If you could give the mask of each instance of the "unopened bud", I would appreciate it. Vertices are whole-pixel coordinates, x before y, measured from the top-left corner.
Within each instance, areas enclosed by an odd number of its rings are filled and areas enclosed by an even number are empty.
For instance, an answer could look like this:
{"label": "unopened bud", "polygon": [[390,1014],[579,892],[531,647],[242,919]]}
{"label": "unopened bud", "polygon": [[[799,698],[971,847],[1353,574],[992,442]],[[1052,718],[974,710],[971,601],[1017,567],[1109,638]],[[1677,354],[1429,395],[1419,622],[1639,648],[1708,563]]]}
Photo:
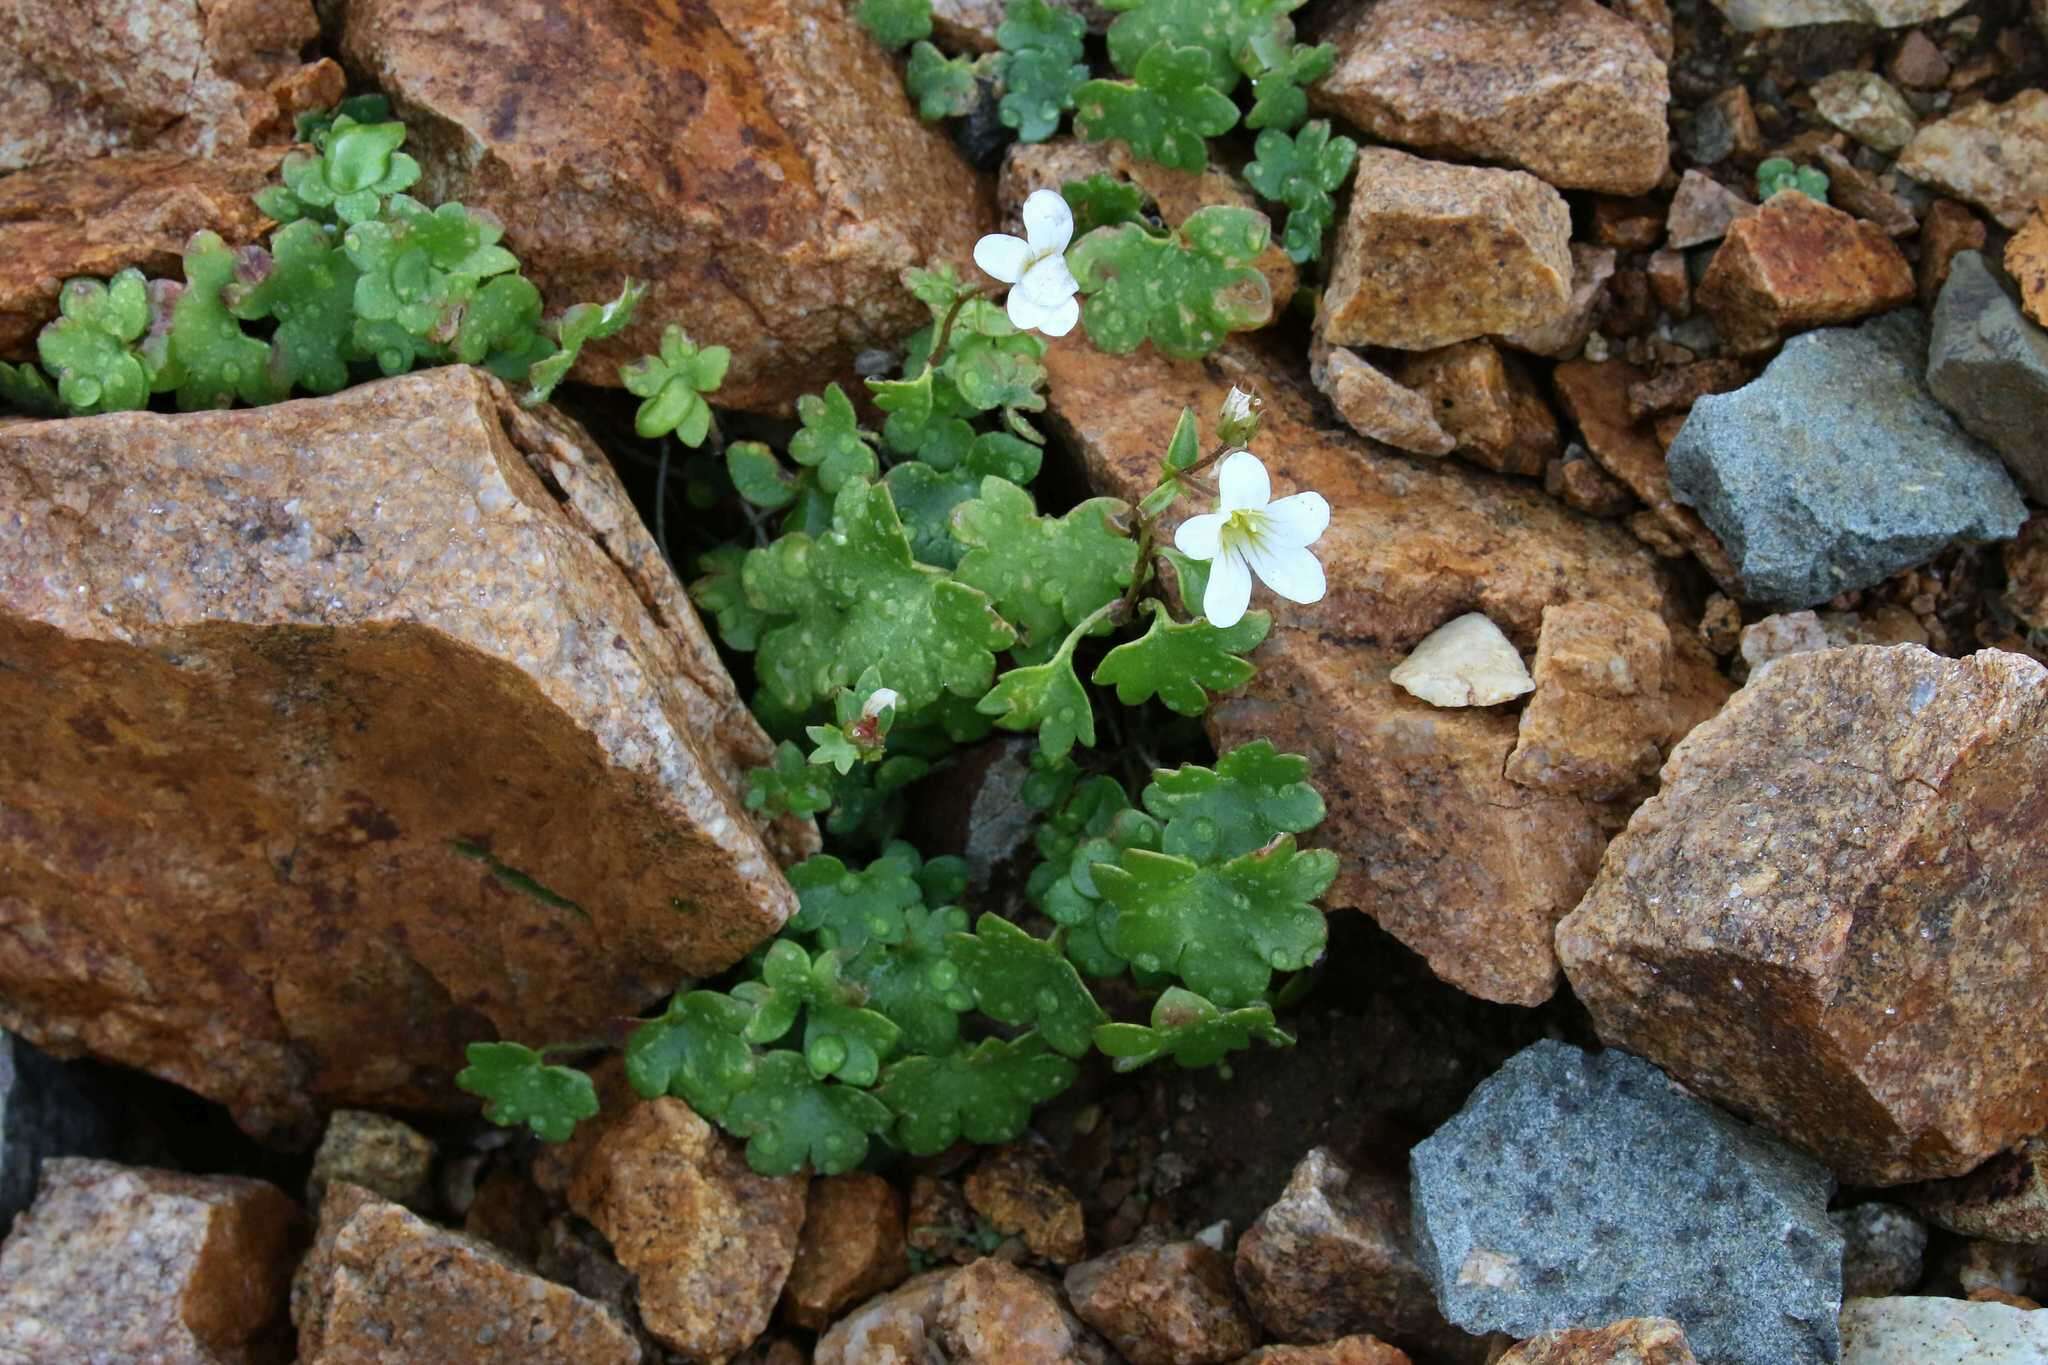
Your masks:
{"label": "unopened bud", "polygon": [[1226,446],[1241,447],[1248,445],[1258,429],[1260,418],[1260,403],[1254,395],[1234,386],[1224,400],[1218,419],[1218,441]]}

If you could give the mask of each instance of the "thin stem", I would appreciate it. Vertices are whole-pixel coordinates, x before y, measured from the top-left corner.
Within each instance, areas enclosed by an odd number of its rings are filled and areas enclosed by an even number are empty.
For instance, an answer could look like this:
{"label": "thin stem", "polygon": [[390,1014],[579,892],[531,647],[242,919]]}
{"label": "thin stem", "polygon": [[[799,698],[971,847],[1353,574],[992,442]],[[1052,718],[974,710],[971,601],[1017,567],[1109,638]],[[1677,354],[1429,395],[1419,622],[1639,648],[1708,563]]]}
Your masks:
{"label": "thin stem", "polygon": [[[1157,516],[1141,516],[1137,537],[1138,556],[1132,582],[1121,601],[1126,613],[1133,611],[1144,587],[1156,575],[1152,568],[1151,557],[1156,538]],[[1168,481],[1176,484],[1200,474],[1240,447],[1220,442],[1217,447],[1192,465],[1171,475]],[[1166,486],[1166,481],[1152,491]]]}
{"label": "thin stem", "polygon": [[967,303],[971,300],[987,296],[983,288],[977,287],[957,295],[943,319],[928,358],[928,367],[935,368],[943,359],[953,326]]}
{"label": "thin stem", "polygon": [[1121,599],[1112,599],[1089,615],[1070,632],[1054,655],[1051,663],[1064,659],[1070,659],[1078,644],[1098,622],[1123,606]]}

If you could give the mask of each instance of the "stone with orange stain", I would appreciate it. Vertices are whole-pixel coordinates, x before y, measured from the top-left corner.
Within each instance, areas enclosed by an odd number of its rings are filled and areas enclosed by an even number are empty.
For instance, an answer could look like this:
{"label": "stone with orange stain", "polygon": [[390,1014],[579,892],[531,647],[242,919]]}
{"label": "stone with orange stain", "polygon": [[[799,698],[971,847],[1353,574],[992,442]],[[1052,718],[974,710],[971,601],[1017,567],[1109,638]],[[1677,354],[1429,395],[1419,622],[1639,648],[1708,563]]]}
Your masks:
{"label": "stone with orange stain", "polygon": [[1458,443],[1437,421],[1429,398],[1399,383],[1351,349],[1315,344],[1311,348],[1311,378],[1346,424],[1361,435],[1415,454],[1434,456],[1450,453]]}
{"label": "stone with orange stain", "polygon": [[783,1290],[782,1314],[790,1323],[814,1331],[821,1331],[845,1308],[898,1285],[910,1276],[902,1196],[885,1180],[868,1172],[850,1172],[813,1181],[794,1262]]}
{"label": "stone with orange stain", "polygon": [[1681,1324],[1666,1318],[1629,1318],[1598,1328],[1573,1329],[1547,1333],[1521,1343],[1501,1357],[1495,1365],[1697,1365]]}
{"label": "stone with orange stain", "polygon": [[813,1358],[816,1365],[973,1365],[1110,1365],[1116,1358],[1097,1336],[1065,1307],[1056,1286],[1045,1278],[987,1257],[968,1265],[926,1273],[844,1317],[820,1338]]}
{"label": "stone with orange stain", "polygon": [[1600,798],[1618,795],[1654,776],[1672,739],[1673,719],[1667,680],[1672,657],[1672,635],[1664,620],[1655,613],[1600,604],[1574,603],[1545,609],[1532,673],[1536,688],[1521,716],[1517,746],[1507,759],[1506,776],[1520,784]]}
{"label": "stone with orange stain", "polygon": [[1477,339],[1407,357],[1394,369],[1397,382],[1425,398],[1438,424],[1456,441],[1456,454],[1482,467],[1510,475],[1540,476],[1549,461],[1563,449],[1557,420],[1523,363],[1489,340]]}
{"label": "stone with orange stain", "polygon": [[[2005,269],[2019,286],[2021,308],[2036,323],[2048,325],[2048,200],[2043,200],[2007,245],[2003,259]],[[1947,260],[1965,249],[1981,249],[1985,239],[1985,229],[1972,217],[1970,222],[1975,228],[1974,241],[1966,237],[1947,252]]]}
{"label": "stone with orange stain", "polygon": [[1051,1153],[1014,1143],[983,1154],[964,1182],[964,1195],[971,1208],[1002,1234],[1019,1236],[1033,1254],[1060,1266],[1081,1260],[1088,1250],[1083,1208],[1077,1196],[1050,1171]]}
{"label": "stone with orange stain", "polygon": [[1732,222],[1696,293],[1697,305],[1712,318],[1725,343],[1739,355],[1769,352],[1788,332],[1859,319],[1894,308],[1915,298],[1916,285],[1910,265],[1883,230],[1793,190],[1776,193],[1756,215]]}
{"label": "stone with orange stain", "polygon": [[907,102],[896,66],[837,0],[514,0],[480,7],[465,0],[357,0],[348,7],[341,51],[365,80],[390,94],[411,129],[428,199],[454,199],[497,215],[551,309],[615,295],[628,275],[651,285],[634,323],[617,338],[586,347],[577,378],[617,386],[617,362],[654,350],[665,323],[681,322],[697,342],[731,347],[733,360],[719,403],[747,409],[781,409],[869,347],[893,345],[927,318],[897,277],[905,267],[951,261],[970,272],[973,242],[995,226],[990,194],[940,131],[922,125]]}
{"label": "stone with orange stain", "polygon": [[758,826],[737,797],[745,771],[769,753],[692,608],[600,451],[552,409],[529,410],[486,372],[449,366],[254,411],[101,416],[0,428],[0,735],[0,850],[15,933],[0,941],[0,1022],[41,1044],[145,1068],[229,1106],[250,1131],[313,1137],[316,1113],[331,1107],[472,1108],[453,1083],[466,1043],[492,1037],[579,1038],[739,959],[795,908],[772,848],[799,849]]}
{"label": "stone with orange stain", "polygon": [[2028,88],[2002,103],[1983,101],[1921,126],[1895,163],[1898,172],[1977,206],[2008,230],[2019,230],[2041,196],[2048,195],[2048,90]]}
{"label": "stone with orange stain", "polygon": [[1224,1365],[1252,1349],[1260,1335],[1233,1286],[1230,1260],[1207,1244],[1191,1241],[1132,1243],[1070,1268],[1063,1286],[1076,1314],[1105,1337],[1131,1365]]}
{"label": "stone with orange stain", "polygon": [[1359,1334],[1316,1345],[1277,1345],[1263,1347],[1241,1358],[1235,1365],[1414,1365],[1407,1354],[1371,1335]]}

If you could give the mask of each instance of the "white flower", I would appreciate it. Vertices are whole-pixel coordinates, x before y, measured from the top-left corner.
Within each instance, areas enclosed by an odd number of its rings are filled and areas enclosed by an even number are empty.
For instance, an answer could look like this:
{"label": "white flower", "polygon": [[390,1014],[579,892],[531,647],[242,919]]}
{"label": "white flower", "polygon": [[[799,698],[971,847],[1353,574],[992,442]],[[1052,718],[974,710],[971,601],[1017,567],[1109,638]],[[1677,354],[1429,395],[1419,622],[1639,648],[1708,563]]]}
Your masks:
{"label": "white flower", "polygon": [[900,696],[896,691],[887,687],[876,689],[866,700],[861,709],[861,716],[868,720],[875,720],[886,710],[892,710],[899,704]]}
{"label": "white flower", "polygon": [[1226,397],[1219,414],[1217,435],[1220,441],[1229,446],[1241,446],[1247,444],[1256,432],[1259,423],[1258,400],[1253,394],[1233,386]]}
{"label": "white flower", "polygon": [[1254,574],[1279,596],[1304,605],[1322,600],[1327,586],[1322,565],[1309,550],[1329,525],[1330,513],[1326,499],[1314,492],[1302,492],[1272,502],[1269,478],[1264,464],[1248,451],[1236,451],[1218,466],[1219,511],[1188,518],[1175,532],[1175,547],[1192,559],[1213,561],[1202,604],[1203,613],[1214,626],[1226,628],[1241,620],[1247,608]]}
{"label": "white flower", "polygon": [[1022,208],[1026,238],[994,233],[979,239],[973,252],[976,265],[997,280],[1012,286],[1007,299],[1007,316],[1019,330],[1036,330],[1054,338],[1068,334],[1079,319],[1078,285],[1063,256],[1073,235],[1073,215],[1061,193],[1043,188],[1030,194]]}

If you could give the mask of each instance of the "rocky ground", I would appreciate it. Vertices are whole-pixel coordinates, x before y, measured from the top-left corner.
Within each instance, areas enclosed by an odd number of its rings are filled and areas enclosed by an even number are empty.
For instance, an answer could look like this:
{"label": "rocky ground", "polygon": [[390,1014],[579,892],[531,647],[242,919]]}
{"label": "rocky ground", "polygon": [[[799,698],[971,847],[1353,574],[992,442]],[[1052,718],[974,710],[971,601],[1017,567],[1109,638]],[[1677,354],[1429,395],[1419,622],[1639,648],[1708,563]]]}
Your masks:
{"label": "rocky ground", "polygon": [[[1234,384],[1266,398],[1264,449],[1332,504],[1325,601],[1281,617],[1249,688],[1209,712],[1209,739],[1306,753],[1328,805],[1330,950],[1284,1016],[1300,1042],[1218,1073],[1088,1071],[1018,1142],[821,1178],[764,1178],[680,1100],[633,1103],[616,1058],[597,1068],[606,1114],[557,1147],[484,1124],[451,1081],[469,1039],[591,1037],[744,953],[791,912],[781,867],[818,847],[808,820],[755,821],[733,795],[771,750],[665,556],[713,517],[603,382],[674,317],[735,351],[722,421],[786,434],[789,405],[922,320],[899,270],[968,253],[1034,190],[1098,172],[1136,181],[1169,225],[1211,202],[1248,203],[1239,133],[1209,173],[1160,169],[1109,143],[1012,144],[990,119],[921,124],[891,60],[834,0],[460,4],[453,0],[22,0],[0,19],[0,359],[22,359],[71,275],[170,270],[196,229],[247,243],[297,114],[373,86],[395,97],[435,192],[494,212],[553,305],[651,281],[641,323],[591,352],[555,408],[526,409],[484,371],[451,366],[263,410],[0,422],[0,1024],[0,1362],[658,1362],[1243,1365],[2019,1365],[2048,1351],[2048,670],[2048,3],[1974,0],[1315,0],[1295,19],[1338,54],[1310,104],[1363,142],[1318,285],[1276,248],[1257,263],[1290,309],[1205,360],[1100,356],[1078,330],[1048,353],[1051,483],[1137,500],[1184,404],[1211,413]],[[994,742],[920,791],[914,830],[927,853],[966,852],[988,909],[1020,906],[1017,746]],[[937,0],[944,47],[990,48],[1000,4]],[[1775,158],[1825,173],[1827,196],[1758,190]]]}

